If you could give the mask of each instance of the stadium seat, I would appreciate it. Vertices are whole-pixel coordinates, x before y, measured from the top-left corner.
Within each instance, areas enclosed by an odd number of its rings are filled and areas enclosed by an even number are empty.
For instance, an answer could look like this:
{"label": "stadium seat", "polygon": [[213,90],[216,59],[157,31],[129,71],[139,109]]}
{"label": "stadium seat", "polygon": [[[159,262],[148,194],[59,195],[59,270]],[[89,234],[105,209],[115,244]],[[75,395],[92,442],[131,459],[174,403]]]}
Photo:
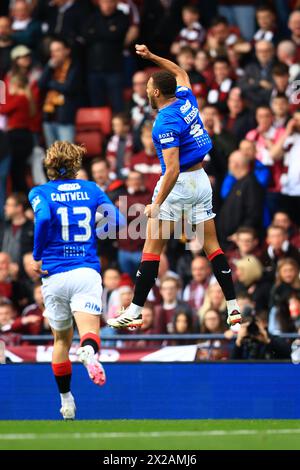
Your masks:
{"label": "stadium seat", "polygon": [[101,107],[97,108],[80,108],[77,113],[76,118],[76,143],[83,143],[86,147],[88,156],[92,157],[101,154],[103,146],[104,139],[108,137],[111,133],[112,112],[110,107]]}

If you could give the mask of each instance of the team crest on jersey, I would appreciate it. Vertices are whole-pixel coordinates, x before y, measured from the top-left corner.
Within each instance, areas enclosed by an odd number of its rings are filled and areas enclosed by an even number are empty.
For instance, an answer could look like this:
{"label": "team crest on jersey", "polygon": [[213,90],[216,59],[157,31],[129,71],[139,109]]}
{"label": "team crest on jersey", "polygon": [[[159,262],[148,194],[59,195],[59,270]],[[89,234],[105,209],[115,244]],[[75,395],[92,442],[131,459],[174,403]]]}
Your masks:
{"label": "team crest on jersey", "polygon": [[34,212],[35,212],[38,205],[39,203],[40,205],[41,200],[39,196],[36,196],[32,201],[32,207]]}
{"label": "team crest on jersey", "polygon": [[59,185],[57,189],[60,191],[72,191],[76,190],[81,189],[81,187],[79,183],[67,183]]}

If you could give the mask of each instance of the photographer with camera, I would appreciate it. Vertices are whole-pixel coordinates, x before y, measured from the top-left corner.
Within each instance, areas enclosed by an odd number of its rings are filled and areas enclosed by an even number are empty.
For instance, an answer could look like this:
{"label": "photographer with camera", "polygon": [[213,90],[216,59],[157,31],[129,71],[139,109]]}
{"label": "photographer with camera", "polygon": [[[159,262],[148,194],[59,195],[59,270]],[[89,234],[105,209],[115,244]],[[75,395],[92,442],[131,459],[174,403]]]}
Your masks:
{"label": "photographer with camera", "polygon": [[290,359],[291,351],[291,346],[287,341],[278,337],[270,335],[266,329],[267,323],[264,319],[265,312],[261,312],[257,315],[253,309],[248,315],[244,316],[244,322],[242,323],[237,335],[231,356],[231,359],[238,360],[275,360]]}

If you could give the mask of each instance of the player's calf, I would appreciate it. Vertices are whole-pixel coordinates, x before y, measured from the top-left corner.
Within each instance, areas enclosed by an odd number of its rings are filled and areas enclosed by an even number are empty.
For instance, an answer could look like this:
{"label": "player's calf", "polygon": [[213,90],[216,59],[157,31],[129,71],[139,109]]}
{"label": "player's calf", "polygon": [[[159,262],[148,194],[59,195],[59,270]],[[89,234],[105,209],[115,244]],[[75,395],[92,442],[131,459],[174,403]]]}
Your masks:
{"label": "player's calf", "polygon": [[207,256],[212,265],[213,273],[221,287],[225,297],[227,306],[228,315],[227,322],[229,326],[233,326],[241,323],[241,315],[240,310],[235,297],[235,291],[231,273],[231,269],[223,252],[220,248]]}
{"label": "player's calf", "polygon": [[70,386],[72,374],[72,365],[70,360],[59,363],[52,363],[52,368],[57,385],[59,390],[61,401],[61,407],[60,411],[62,415],[65,420],[71,420],[75,418],[76,407],[73,395],[71,393]]}

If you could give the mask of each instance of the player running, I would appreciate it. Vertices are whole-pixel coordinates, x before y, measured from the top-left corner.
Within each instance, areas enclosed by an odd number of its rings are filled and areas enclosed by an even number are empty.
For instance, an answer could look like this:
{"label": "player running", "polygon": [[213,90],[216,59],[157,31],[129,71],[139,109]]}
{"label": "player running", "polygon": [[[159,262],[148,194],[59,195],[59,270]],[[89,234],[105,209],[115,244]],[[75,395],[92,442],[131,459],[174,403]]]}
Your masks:
{"label": "player running", "polygon": [[137,272],[134,296],[131,305],[118,317],[107,322],[114,328],[137,327],[142,325],[142,308],[157,277],[161,252],[169,238],[164,233],[172,233],[175,223],[181,219],[183,210],[189,204],[188,221],[195,227],[198,234],[203,230],[204,240],[203,248],[211,263],[214,274],[222,289],[227,302],[228,316],[227,322],[231,326],[241,322],[241,315],[235,297],[235,292],[230,268],[217,240],[212,207],[212,190],[209,179],[202,166],[202,161],[213,145],[201,120],[196,99],[191,90],[191,85],[187,73],[174,63],[151,53],[145,45],[136,45],[136,52],[141,57],[152,61],[164,70],[152,74],[147,85],[147,94],[152,108],[159,110],[153,126],[153,139],[162,169],[162,176],[156,186],[151,204],[144,209],[148,218],[147,235],[143,251],[141,263]]}
{"label": "player running", "polygon": [[[33,263],[35,271],[42,275],[44,301],[46,309],[44,315],[48,318],[54,337],[52,367],[61,398],[61,413],[64,419],[74,419],[76,408],[70,386],[72,370],[69,354],[73,336],[73,315],[77,326],[80,338],[80,347],[77,352],[79,360],[86,368],[89,376],[96,385],[104,385],[106,380],[104,369],[97,358],[100,346],[99,339],[102,285],[99,260],[96,249],[96,214],[111,223],[123,224],[122,216],[104,193],[92,182],[74,179],[80,168],[85,151],[82,147],[66,142],[55,142],[48,150],[44,161],[50,181],[31,190],[29,197],[35,216]],[[106,229],[104,225],[98,232]]]}

